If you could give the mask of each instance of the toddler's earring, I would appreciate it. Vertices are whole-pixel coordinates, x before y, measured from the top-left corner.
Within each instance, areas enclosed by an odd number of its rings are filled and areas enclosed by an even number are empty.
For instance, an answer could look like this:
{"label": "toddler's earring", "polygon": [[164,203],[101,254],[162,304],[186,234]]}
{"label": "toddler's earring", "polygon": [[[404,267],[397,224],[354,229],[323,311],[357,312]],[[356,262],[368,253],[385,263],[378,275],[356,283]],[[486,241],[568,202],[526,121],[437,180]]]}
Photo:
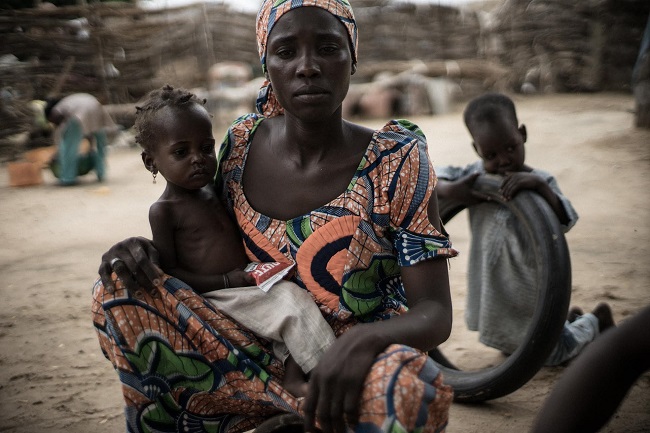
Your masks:
{"label": "toddler's earring", "polygon": [[157,171],[152,171],[153,183],[154,184],[156,184]]}

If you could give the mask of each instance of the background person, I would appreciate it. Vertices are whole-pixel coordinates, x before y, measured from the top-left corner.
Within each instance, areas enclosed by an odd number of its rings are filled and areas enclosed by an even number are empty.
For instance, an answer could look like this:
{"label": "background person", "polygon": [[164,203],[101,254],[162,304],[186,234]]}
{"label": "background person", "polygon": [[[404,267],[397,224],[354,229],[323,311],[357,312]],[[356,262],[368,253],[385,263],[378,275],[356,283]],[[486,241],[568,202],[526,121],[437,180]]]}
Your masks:
{"label": "background person", "polygon": [[641,375],[650,369],[650,334],[647,330],[650,326],[650,306],[647,306],[615,327],[605,332],[599,339],[588,346],[564,372],[543,404],[532,426],[531,433],[590,433],[599,431],[613,416],[631,388]]}
{"label": "background person", "polygon": [[116,126],[110,116],[100,102],[92,95],[85,93],[77,93],[61,98],[52,98],[48,100],[45,109],[45,117],[56,126],[54,134],[54,141],[58,148],[57,155],[57,161],[60,167],[58,177],[61,185],[71,185],[76,183],[76,179],[79,173],[80,144],[84,138],[88,139],[94,148],[91,153],[91,160],[90,164],[95,171],[99,182],[103,181],[105,176],[105,158],[107,142],[107,130],[115,130]]}

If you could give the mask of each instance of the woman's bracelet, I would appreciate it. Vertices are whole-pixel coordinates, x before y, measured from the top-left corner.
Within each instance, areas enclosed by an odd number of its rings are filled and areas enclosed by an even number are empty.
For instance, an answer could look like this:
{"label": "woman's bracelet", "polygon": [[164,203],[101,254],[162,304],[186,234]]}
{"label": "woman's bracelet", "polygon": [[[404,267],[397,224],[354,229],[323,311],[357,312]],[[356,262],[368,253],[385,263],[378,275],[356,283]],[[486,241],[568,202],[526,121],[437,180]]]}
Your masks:
{"label": "woman's bracelet", "polygon": [[229,288],[229,279],[226,273],[224,273],[223,276],[224,289],[227,288]]}

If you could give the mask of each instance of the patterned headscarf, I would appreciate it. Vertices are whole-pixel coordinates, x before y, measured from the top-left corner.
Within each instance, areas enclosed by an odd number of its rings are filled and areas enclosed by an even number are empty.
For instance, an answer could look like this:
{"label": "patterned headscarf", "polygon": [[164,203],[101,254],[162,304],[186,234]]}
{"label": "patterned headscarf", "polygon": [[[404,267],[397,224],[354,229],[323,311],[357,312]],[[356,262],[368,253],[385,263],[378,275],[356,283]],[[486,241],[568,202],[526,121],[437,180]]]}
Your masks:
{"label": "patterned headscarf", "polygon": [[[319,7],[329,12],[337,18],[346,28],[351,44],[353,65],[357,63],[357,48],[358,40],[357,27],[352,8],[347,0],[265,0],[259,10],[256,22],[257,43],[263,71],[266,74],[266,52],[268,35],[281,16],[293,9],[300,7]],[[267,118],[282,114],[283,110],[276,98],[269,80],[267,79],[260,90],[256,104],[258,111]]]}

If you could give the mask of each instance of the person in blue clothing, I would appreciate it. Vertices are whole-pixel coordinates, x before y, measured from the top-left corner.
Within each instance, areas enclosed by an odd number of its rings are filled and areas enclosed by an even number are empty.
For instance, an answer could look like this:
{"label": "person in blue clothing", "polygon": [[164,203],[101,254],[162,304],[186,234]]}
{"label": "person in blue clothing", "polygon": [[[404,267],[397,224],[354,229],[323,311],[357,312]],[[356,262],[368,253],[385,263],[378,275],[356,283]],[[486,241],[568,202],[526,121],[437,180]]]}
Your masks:
{"label": "person in blue clothing", "polygon": [[[52,98],[47,101],[44,111],[47,120],[55,125],[54,138],[58,148],[56,162],[59,169],[55,171],[61,185],[72,185],[76,183],[77,176],[94,169],[100,183],[105,177],[105,159],[107,143],[107,131],[117,127],[101,103],[92,95],[85,93],[76,93],[62,98]],[[80,146],[84,138],[88,139],[93,147],[85,160],[80,165]]]}
{"label": "person in blue clothing", "polygon": [[[525,145],[527,134],[525,125],[519,125],[513,101],[504,94],[488,93],[471,100],[464,112],[464,121],[473,139],[473,146],[480,160],[465,167],[435,167],[439,177],[438,199],[452,199],[468,206],[472,239],[469,258],[467,304],[465,312],[465,320],[469,329],[479,333],[480,342],[508,354],[512,354],[523,341],[536,304],[536,256],[531,250],[515,215],[505,206],[492,202],[488,198],[473,190],[472,186],[477,177],[486,173],[504,176],[500,191],[506,200],[510,200],[523,190],[534,190],[548,203],[566,232],[576,223],[578,216],[570,202],[562,193],[555,178],[547,172],[533,168],[525,163]],[[556,346],[546,361],[546,365],[558,365],[574,357],[603,331],[614,324],[609,304],[601,303],[589,314],[576,307],[571,310]]]}

